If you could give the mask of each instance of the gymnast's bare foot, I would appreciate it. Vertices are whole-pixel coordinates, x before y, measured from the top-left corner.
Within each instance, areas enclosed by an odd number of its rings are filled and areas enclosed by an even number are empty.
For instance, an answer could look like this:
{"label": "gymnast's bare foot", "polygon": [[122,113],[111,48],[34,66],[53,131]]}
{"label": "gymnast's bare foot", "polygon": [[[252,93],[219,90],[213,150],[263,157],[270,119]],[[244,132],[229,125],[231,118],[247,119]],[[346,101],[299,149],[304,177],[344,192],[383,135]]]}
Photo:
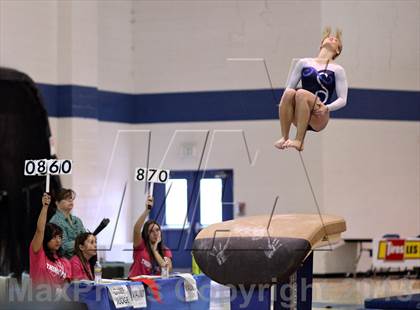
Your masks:
{"label": "gymnast's bare foot", "polygon": [[303,151],[303,143],[301,141],[297,140],[287,140],[283,145],[284,148],[294,148],[299,151]]}
{"label": "gymnast's bare foot", "polygon": [[284,145],[287,139],[286,140],[283,136],[282,138],[274,143],[274,146],[279,149],[285,149],[285,145]]}

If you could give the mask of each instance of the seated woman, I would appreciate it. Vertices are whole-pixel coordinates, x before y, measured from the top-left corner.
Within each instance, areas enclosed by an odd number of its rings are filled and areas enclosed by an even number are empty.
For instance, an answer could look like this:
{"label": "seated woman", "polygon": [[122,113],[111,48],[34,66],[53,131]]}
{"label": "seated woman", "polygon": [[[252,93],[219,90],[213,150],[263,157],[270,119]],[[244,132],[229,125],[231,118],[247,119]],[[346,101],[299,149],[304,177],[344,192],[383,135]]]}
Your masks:
{"label": "seated woman", "polygon": [[[280,149],[294,148],[299,151],[303,151],[304,138],[307,130],[318,132],[322,130],[327,126],[331,112],[346,106],[348,88],[346,76],[344,69],[339,65],[333,62],[342,52],[341,32],[337,31],[334,37],[331,32],[331,28],[327,27],[321,42],[320,50],[316,58],[304,58],[299,60],[294,67],[287,83],[287,86],[282,96],[279,107],[279,116],[281,124],[281,130],[282,138],[275,142],[274,146]],[[296,126],[297,130],[295,140],[289,139],[290,128],[292,123]],[[296,89],[300,79],[302,82],[302,89]],[[333,96],[334,90],[337,95],[337,99],[333,101]]]}
{"label": "seated woman", "polygon": [[59,192],[56,197],[56,202],[57,210],[53,217],[48,221],[57,225],[61,227],[63,231],[63,246],[64,256],[69,259],[73,256],[73,252],[75,247],[75,240],[78,235],[86,231],[80,218],[77,217],[71,214],[71,212],[74,206],[74,201],[76,196],[75,192],[71,189],[67,189],[63,188]]}
{"label": "seated woman", "polygon": [[75,247],[74,251],[75,255],[70,260],[72,270],[72,274],[73,280],[94,280],[93,272],[92,267],[94,265],[90,260],[95,259],[96,253],[96,237],[92,233],[86,232],[79,235],[78,236],[75,241]]}
{"label": "seated woman", "polygon": [[133,236],[133,257],[134,261],[129,272],[129,277],[133,277],[141,275],[160,275],[162,266],[168,268],[169,273],[172,269],[172,254],[170,250],[163,245],[160,225],[155,220],[149,220],[145,223],[144,223],[153,205],[153,197],[149,196],[146,203],[146,208],[137,221],[134,227]]}
{"label": "seated woman", "polygon": [[70,264],[68,260],[62,257],[59,250],[62,244],[63,231],[60,227],[52,223],[46,224],[47,214],[51,199],[47,193],[44,193],[42,200],[42,208],[38,218],[36,231],[30,246],[30,274],[33,284],[36,286],[40,284],[47,284],[56,287],[60,287],[66,282],[70,281],[72,277]]}

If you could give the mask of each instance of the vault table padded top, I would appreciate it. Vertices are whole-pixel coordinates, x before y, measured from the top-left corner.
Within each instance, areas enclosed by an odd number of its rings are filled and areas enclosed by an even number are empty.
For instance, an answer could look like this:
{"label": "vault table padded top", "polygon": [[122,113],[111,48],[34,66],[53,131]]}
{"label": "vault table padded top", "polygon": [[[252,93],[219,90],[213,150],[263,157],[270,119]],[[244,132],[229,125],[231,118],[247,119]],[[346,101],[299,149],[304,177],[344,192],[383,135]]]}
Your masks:
{"label": "vault table padded top", "polygon": [[279,214],[271,217],[267,215],[242,218],[214,224],[207,227],[198,234],[193,244],[193,253],[196,261],[203,272],[215,281],[224,284],[240,285],[261,284],[268,284],[286,280],[302,263],[310,252],[317,247],[335,243],[340,240],[340,234],[346,230],[345,220],[339,216],[312,214]]}

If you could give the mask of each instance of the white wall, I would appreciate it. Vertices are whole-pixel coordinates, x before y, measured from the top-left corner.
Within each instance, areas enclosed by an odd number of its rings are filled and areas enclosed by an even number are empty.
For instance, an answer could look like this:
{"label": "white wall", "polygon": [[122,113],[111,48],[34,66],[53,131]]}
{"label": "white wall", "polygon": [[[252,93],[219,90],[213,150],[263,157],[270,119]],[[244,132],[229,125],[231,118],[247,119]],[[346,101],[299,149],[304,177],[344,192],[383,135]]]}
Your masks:
{"label": "white wall", "polygon": [[[279,87],[284,85],[292,58],[297,57],[305,57],[317,51],[320,38],[320,1],[295,2],[291,1],[185,1],[135,1],[137,21],[135,31],[135,42],[138,52],[135,56],[136,80],[137,91],[144,93],[213,90],[249,89],[270,88],[263,63],[231,63],[226,61],[227,58],[249,57],[265,58],[270,69],[274,86]],[[308,22],[297,23],[296,16]]]}
{"label": "white wall", "polygon": [[134,78],[135,72],[135,68],[133,63],[134,55],[138,53],[134,44],[133,38],[134,34],[134,26],[136,23],[136,18],[134,14],[132,1],[102,1],[98,6],[98,55],[98,82],[97,86],[101,89],[129,93],[133,93],[135,90]]}
{"label": "white wall", "polygon": [[[0,65],[14,67],[27,73],[38,82],[89,86],[125,93],[150,93],[269,88],[262,62],[232,63],[225,60],[229,57],[265,57],[275,87],[283,87],[292,58],[316,55],[324,24],[343,28],[344,51],[337,61],[346,68],[350,87],[373,89],[420,90],[419,1],[188,1],[0,1]],[[65,185],[74,187],[78,193],[76,213],[82,216],[88,227],[92,229],[104,215],[115,218],[123,184],[129,170],[135,164],[134,157],[141,163],[144,159],[139,151],[144,145],[144,139],[121,138],[120,157],[128,160],[115,162],[110,172],[112,181],[103,188],[115,137],[119,129],[153,130],[152,164],[157,164],[175,130],[218,130],[214,156],[209,159],[208,168],[234,168],[234,201],[246,201],[248,215],[269,213],[275,197],[279,196],[278,212],[316,212],[299,158],[295,152],[278,152],[271,145],[279,136],[278,121],[186,123],[135,125],[101,122],[90,119],[68,118],[50,118],[60,157],[71,157],[77,166],[71,178],[64,179]],[[324,133],[308,134],[304,156],[322,211],[344,216],[348,223],[347,237],[371,237],[387,232],[397,232],[408,237],[420,233],[420,176],[420,122],[333,119]],[[131,240],[131,224],[141,211],[144,194],[129,183],[129,194],[116,235],[120,244]],[[180,158],[175,148],[165,163],[167,169],[195,169],[196,158]],[[255,166],[250,165],[235,132],[221,134],[220,130],[245,130],[251,152],[259,151]],[[185,143],[200,143],[200,134],[190,133],[180,137],[176,149]]]}
{"label": "white wall", "polygon": [[321,1],[322,25],[338,25],[344,29],[344,45],[343,54],[339,60],[345,67],[351,86],[357,88],[366,88],[412,90],[420,90],[420,48],[419,44],[420,30],[419,24],[420,10],[420,1],[377,1],[373,0],[361,1],[327,1]]}
{"label": "white wall", "polygon": [[167,92],[264,88],[269,87],[262,63],[226,63],[226,57],[250,57],[265,58],[275,87],[284,87],[292,58],[316,56],[319,46],[323,27],[329,25],[343,29],[344,52],[337,60],[346,70],[351,88],[420,90],[419,77],[420,64],[419,39],[420,35],[419,18],[419,1],[233,1],[187,1],[138,1],[134,3],[137,18],[134,39],[138,52],[135,53],[136,87],[139,92]]}
{"label": "white wall", "polygon": [[10,66],[27,73],[35,80],[39,82],[46,82],[55,83],[57,80],[57,71],[56,64],[58,55],[57,52],[57,34],[59,26],[57,15],[57,3],[53,1],[0,1],[0,64],[3,66]]}
{"label": "white wall", "polygon": [[[133,91],[133,75],[136,92],[159,92],[256,88],[266,88],[267,84],[260,78],[252,78],[259,70],[247,71],[254,73],[238,75],[243,81],[238,82],[229,78],[229,74],[236,73],[224,61],[229,57],[266,57],[275,87],[284,85],[291,58],[315,55],[318,48],[320,32],[324,25],[336,25],[344,29],[344,51],[338,60],[346,69],[351,87],[419,90],[419,35],[418,18],[420,9],[418,1],[264,1],[213,1],[209,2],[173,1],[11,1],[3,0],[0,7],[0,60],[2,65],[11,65],[28,73],[38,82],[98,86],[102,81],[104,89],[129,92]],[[240,68],[240,73],[247,73],[246,68]]]}

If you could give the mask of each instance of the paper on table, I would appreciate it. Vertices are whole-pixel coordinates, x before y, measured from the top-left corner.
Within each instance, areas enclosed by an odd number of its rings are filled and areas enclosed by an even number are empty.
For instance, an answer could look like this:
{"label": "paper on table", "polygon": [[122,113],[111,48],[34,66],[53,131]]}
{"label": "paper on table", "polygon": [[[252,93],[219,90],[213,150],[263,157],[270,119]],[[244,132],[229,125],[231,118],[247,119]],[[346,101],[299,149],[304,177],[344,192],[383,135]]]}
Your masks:
{"label": "paper on table", "polygon": [[143,284],[134,284],[129,286],[130,292],[131,292],[132,304],[133,308],[146,308],[147,306],[146,295],[145,290]]}
{"label": "paper on table", "polygon": [[125,285],[114,285],[112,286],[107,286],[107,288],[110,294],[114,304],[115,308],[120,309],[118,308],[132,307],[132,300],[130,292],[127,286]]}
{"label": "paper on table", "polygon": [[161,276],[157,275],[142,275],[138,276],[130,277],[130,280],[135,280],[144,278],[151,279],[158,279],[162,278]]}
{"label": "paper on table", "polygon": [[198,292],[197,288],[196,281],[191,274],[187,273],[176,273],[178,274],[174,274],[174,276],[178,276],[184,279],[184,285],[185,299],[187,302],[194,301],[198,300]]}
{"label": "paper on table", "polygon": [[105,284],[118,283],[126,283],[127,281],[128,280],[114,279],[102,279],[101,282],[101,284]]}

